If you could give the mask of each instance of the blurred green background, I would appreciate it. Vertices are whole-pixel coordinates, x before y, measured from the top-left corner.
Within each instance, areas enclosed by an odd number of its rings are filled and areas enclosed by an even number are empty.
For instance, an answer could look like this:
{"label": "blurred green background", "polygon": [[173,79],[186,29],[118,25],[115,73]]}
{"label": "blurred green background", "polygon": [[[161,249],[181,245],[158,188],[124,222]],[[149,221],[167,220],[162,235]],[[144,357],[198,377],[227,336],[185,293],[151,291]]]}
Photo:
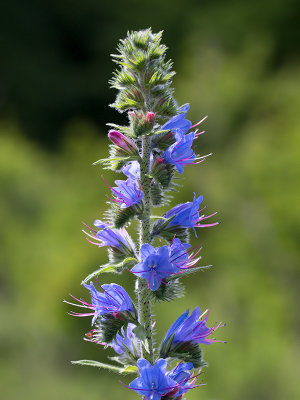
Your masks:
{"label": "blurred green background", "polygon": [[[71,309],[61,301],[69,295],[85,296],[79,282],[106,260],[106,252],[87,243],[81,233],[82,221],[91,224],[95,218],[101,218],[106,207],[104,197],[107,189],[102,181],[100,168],[91,166],[92,162],[107,154],[106,122],[125,122],[127,118],[108,107],[116,95],[107,85],[114,66],[110,58],[120,38],[126,37],[126,32],[151,26],[154,32],[164,29],[164,39],[177,72],[174,83],[179,104],[191,102],[191,110],[188,117],[195,123],[208,113],[209,117],[203,126],[207,133],[197,140],[199,154],[215,153],[203,165],[186,168],[185,185],[173,202],[190,201],[193,191],[203,196],[210,212],[218,210],[222,225],[199,232],[197,243],[203,244],[203,265],[213,264],[213,269],[185,279],[187,294],[185,298],[155,307],[158,341],[175,318],[187,309],[197,306],[211,309],[210,323],[222,320],[228,324],[217,333],[217,337],[228,341],[227,346],[219,343],[205,347],[204,357],[210,364],[201,378],[207,385],[189,393],[187,399],[220,400],[295,400],[300,398],[299,375],[299,306],[300,170],[299,13],[297,0],[219,1],[129,1],[11,0],[0,4],[0,182],[1,186],[0,213],[2,224],[0,235],[0,366],[1,398],[7,400],[132,399],[138,396],[119,384],[120,377],[88,367],[70,366],[70,360],[87,359],[105,360],[107,354],[113,354],[81,339],[90,329],[90,319],[73,318],[65,314]],[[133,287],[132,275],[108,276],[104,280],[123,284],[130,292]],[[105,173],[108,180],[113,181],[113,175]]]}

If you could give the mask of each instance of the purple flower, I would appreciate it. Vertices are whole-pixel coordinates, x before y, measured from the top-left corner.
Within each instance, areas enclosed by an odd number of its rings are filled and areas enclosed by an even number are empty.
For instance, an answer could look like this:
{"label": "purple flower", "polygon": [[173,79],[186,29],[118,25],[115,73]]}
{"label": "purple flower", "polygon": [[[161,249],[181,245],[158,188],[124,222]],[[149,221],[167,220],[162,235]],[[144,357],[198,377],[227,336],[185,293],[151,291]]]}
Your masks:
{"label": "purple flower", "polygon": [[[207,310],[202,316],[201,311],[199,307],[196,307],[189,317],[189,310],[182,314],[172,325],[169,329],[163,340],[163,343],[170,339],[173,335],[172,346],[184,342],[189,342],[203,344],[210,344],[214,342],[221,342],[221,341],[209,338],[208,337],[217,329],[224,325],[220,324],[210,328],[206,326],[206,324],[209,314]],[[203,319],[203,317],[206,313],[206,315]]]}
{"label": "purple flower", "polygon": [[[184,166],[190,164],[197,164],[205,160],[206,156],[200,157],[196,157],[194,150],[191,148],[194,140],[196,138],[203,132],[196,132],[187,133],[190,129],[195,127],[201,123],[206,117],[193,126],[191,122],[186,119],[186,114],[189,109],[189,104],[187,104],[181,108],[181,113],[170,119],[167,123],[162,126],[162,130],[168,130],[172,133],[176,140],[174,144],[173,142],[162,155],[166,163],[172,164],[176,167],[179,174],[182,174],[184,170]],[[167,141],[170,140],[170,133],[165,134],[161,140]]]}
{"label": "purple flower", "polygon": [[[186,119],[186,115],[189,109],[189,104],[186,104],[179,109],[180,113],[177,115],[173,117],[166,123],[160,128],[163,130],[168,130],[174,133],[175,134],[183,135],[187,133],[191,128],[194,128],[202,123],[207,117],[208,116],[206,116],[192,126],[192,123],[188,120]],[[195,137],[197,137],[203,133],[204,133],[204,131],[200,132],[195,131]]]}
{"label": "purple flower", "polygon": [[205,215],[199,215],[199,212],[205,209],[204,207],[198,211],[199,206],[203,200],[203,196],[199,196],[198,199],[194,192],[194,198],[192,202],[188,202],[178,205],[174,207],[165,214],[164,217],[169,218],[174,217],[167,226],[177,226],[189,228],[192,228],[196,234],[195,227],[208,227],[213,226],[219,224],[219,222],[208,224],[201,224],[200,222],[216,214],[216,212],[207,216]]}
{"label": "purple flower", "polygon": [[192,249],[188,250],[192,245],[186,243],[182,243],[180,239],[174,238],[170,245],[170,261],[177,270],[177,273],[181,273],[185,270],[191,268],[199,261],[200,257],[195,258],[198,253],[200,252],[201,248],[194,253],[190,253]]}
{"label": "purple flower", "polygon": [[123,172],[127,177],[131,179],[138,180],[140,177],[140,163],[137,161],[133,161],[129,162],[125,165],[122,167],[121,172]]}
{"label": "purple flower", "polygon": [[117,332],[115,337],[108,343],[104,341],[103,331],[101,331],[101,327],[99,325],[97,329],[93,329],[89,332],[85,334],[84,340],[100,345],[107,347],[108,346],[114,349],[114,351],[118,354],[117,358],[122,362],[127,364],[132,362],[132,358],[137,359],[139,358],[139,346],[137,337],[133,331],[136,326],[135,324],[129,322],[125,328],[124,324]]}
{"label": "purple flower", "polygon": [[166,283],[162,280],[169,276],[177,271],[175,266],[171,264],[170,259],[170,250],[168,246],[164,246],[157,248],[152,247],[151,245],[146,243],[141,246],[140,254],[142,261],[136,265],[132,268],[131,272],[146,279],[148,283],[148,286],[152,291],[157,290],[161,283]]}
{"label": "purple flower", "polygon": [[173,117],[166,123],[160,128],[163,130],[168,130],[174,132],[172,133],[176,133],[178,132],[184,134],[189,131],[189,130],[192,126],[192,123],[188,120],[186,118],[186,114],[189,109],[189,104],[185,104],[187,105],[182,106],[180,110],[180,114],[177,115]]}
{"label": "purple flower", "polygon": [[[131,161],[127,163],[121,168],[120,172],[124,173],[128,178],[138,181],[140,178],[140,164],[139,162],[135,160],[136,161]],[[153,155],[154,154],[150,153],[150,165],[152,164],[153,160]]]}
{"label": "purple flower", "polygon": [[185,393],[189,390],[197,387],[201,385],[194,386],[197,376],[193,376],[190,370],[193,369],[193,364],[189,362],[185,363],[181,362],[171,371],[170,370],[167,374],[170,378],[178,383],[177,388],[172,392],[168,393],[166,397],[173,400],[180,400]]}
{"label": "purple flower", "polygon": [[138,347],[138,341],[136,336],[133,332],[135,325],[131,323],[130,322],[127,326],[126,332],[124,331],[124,327],[122,327],[121,332],[121,334],[118,332],[115,339],[114,339],[110,345],[115,351],[116,353],[120,355],[127,351],[128,350],[124,347],[126,346],[129,350],[131,353],[135,354]]}
{"label": "purple flower", "polygon": [[92,282],[88,285],[83,282],[84,287],[90,291],[91,295],[91,304],[81,299],[77,299],[75,296],[71,296],[81,304],[76,304],[70,303],[65,301],[66,303],[92,310],[92,312],[84,313],[71,312],[70,314],[74,316],[82,317],[87,316],[93,316],[92,323],[93,324],[99,316],[107,314],[116,314],[124,312],[134,313],[134,308],[131,299],[127,293],[120,285],[112,283],[113,284],[107,284],[99,285],[103,292],[103,293],[96,290]]}
{"label": "purple flower", "polygon": [[119,203],[120,203],[120,208],[123,209],[131,206],[136,204],[140,204],[141,201],[145,194],[141,191],[141,187],[138,188],[136,180],[129,178],[125,181],[121,180],[115,180],[117,187],[112,187],[111,189],[116,199],[110,199]]}
{"label": "purple flower", "polygon": [[93,229],[87,225],[86,226],[90,229],[91,233],[88,233],[83,230],[83,231],[87,236],[87,240],[91,243],[100,247],[109,246],[115,248],[119,250],[127,250],[133,252],[135,247],[133,242],[131,238],[125,228],[119,229],[114,229],[107,223],[100,220],[95,220],[93,225],[100,229],[97,231]]}
{"label": "purple flower", "polygon": [[191,147],[193,143],[195,137],[195,133],[191,132],[191,133],[184,135],[179,133],[175,135],[177,141],[169,147],[162,155],[165,161],[166,162],[174,165],[179,173],[182,174],[184,170],[184,166],[189,164],[193,164],[197,163],[196,158],[195,152]]}
{"label": "purple flower", "polygon": [[129,388],[133,390],[141,396],[145,396],[145,399],[150,400],[159,400],[165,395],[169,392],[178,387],[178,383],[170,377],[168,375],[166,370],[167,364],[166,360],[162,359],[157,360],[154,365],[151,365],[150,362],[145,359],[138,359],[137,364],[140,376],[134,380],[129,384]]}

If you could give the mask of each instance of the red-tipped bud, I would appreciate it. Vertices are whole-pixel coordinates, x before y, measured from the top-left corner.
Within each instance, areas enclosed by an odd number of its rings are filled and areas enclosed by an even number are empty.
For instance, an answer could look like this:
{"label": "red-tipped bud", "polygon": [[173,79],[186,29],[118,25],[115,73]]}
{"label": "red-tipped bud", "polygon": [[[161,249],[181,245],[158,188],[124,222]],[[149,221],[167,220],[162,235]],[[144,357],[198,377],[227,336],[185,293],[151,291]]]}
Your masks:
{"label": "red-tipped bud", "polygon": [[153,124],[155,120],[155,113],[153,112],[147,112],[147,116],[149,124]]}
{"label": "red-tipped bud", "polygon": [[153,112],[146,112],[148,113],[144,114],[141,112],[130,111],[128,114],[131,121],[132,126],[135,136],[141,136],[145,134],[149,134],[152,130],[154,126],[155,120],[155,113]]}

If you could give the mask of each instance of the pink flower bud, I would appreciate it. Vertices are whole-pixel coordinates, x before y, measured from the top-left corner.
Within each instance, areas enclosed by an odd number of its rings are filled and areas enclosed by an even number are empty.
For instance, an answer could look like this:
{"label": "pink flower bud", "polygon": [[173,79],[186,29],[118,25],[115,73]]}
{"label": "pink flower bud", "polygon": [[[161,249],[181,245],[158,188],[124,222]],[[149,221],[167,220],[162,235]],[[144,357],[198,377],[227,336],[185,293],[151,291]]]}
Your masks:
{"label": "pink flower bud", "polygon": [[155,113],[153,112],[147,112],[147,117],[150,125],[151,124],[154,122],[155,118]]}
{"label": "pink flower bud", "polygon": [[112,143],[114,144],[126,152],[130,153],[131,154],[135,154],[139,151],[138,150],[136,146],[133,142],[133,141],[128,138],[120,132],[115,130],[111,130],[110,132],[109,130],[108,136]]}

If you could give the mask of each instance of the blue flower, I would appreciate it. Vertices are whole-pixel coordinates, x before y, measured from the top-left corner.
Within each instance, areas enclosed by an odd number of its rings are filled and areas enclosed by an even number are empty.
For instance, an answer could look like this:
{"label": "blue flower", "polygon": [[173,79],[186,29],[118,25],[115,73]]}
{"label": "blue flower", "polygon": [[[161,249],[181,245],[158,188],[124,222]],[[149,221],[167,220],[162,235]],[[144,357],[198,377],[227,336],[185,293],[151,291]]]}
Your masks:
{"label": "blue flower", "polygon": [[199,307],[196,307],[189,317],[189,309],[184,313],[172,324],[164,338],[163,343],[173,337],[172,346],[174,346],[179,343],[185,342],[189,342],[203,344],[210,344],[214,342],[221,342],[221,341],[209,338],[208,337],[217,329],[223,325],[219,324],[210,328],[206,326],[206,324],[209,314],[210,313],[206,312],[206,316],[202,319],[201,319],[205,313],[201,316],[201,311]]}
{"label": "blue flower", "polygon": [[140,177],[140,163],[137,161],[132,161],[130,162],[129,162],[121,168],[121,172],[122,172],[129,178],[134,180],[138,180]]}
{"label": "blue flower", "polygon": [[74,316],[82,317],[87,316],[93,316],[92,323],[93,325],[96,319],[102,315],[109,314],[117,314],[123,312],[128,312],[134,314],[134,309],[133,304],[128,294],[120,285],[112,283],[113,284],[104,284],[100,286],[104,293],[97,291],[92,282],[88,285],[83,282],[84,287],[90,291],[91,295],[91,304],[81,299],[77,299],[75,296],[71,296],[81,304],[75,304],[67,302],[66,303],[85,308],[92,310],[92,312],[84,313],[71,312],[70,314]]}
{"label": "blue flower", "polygon": [[162,126],[162,130],[167,130],[170,132],[163,136],[161,140],[166,141],[170,140],[170,134],[176,141],[170,145],[162,155],[166,163],[172,164],[176,167],[179,174],[183,173],[185,165],[196,164],[204,161],[208,155],[200,157],[196,157],[194,150],[191,148],[194,140],[205,131],[197,132],[198,131],[187,133],[190,129],[195,127],[205,120],[206,117],[201,120],[196,124],[192,126],[192,123],[186,119],[186,114],[189,109],[189,105],[187,104],[180,109],[181,113],[170,119],[167,123]]}
{"label": "blue flower", "polygon": [[166,162],[172,164],[176,167],[179,174],[182,174],[184,170],[184,166],[190,164],[196,164],[196,156],[194,151],[191,147],[193,143],[195,137],[195,133],[191,132],[192,133],[186,134],[177,133],[175,136],[176,142],[169,147],[163,154],[162,156]]}
{"label": "blue flower", "polygon": [[167,373],[170,378],[177,382],[178,382],[178,387],[176,389],[176,394],[175,392],[172,396],[172,393],[168,393],[169,397],[175,400],[179,399],[189,390],[195,387],[194,383],[195,383],[197,376],[193,377],[191,372],[189,371],[193,368],[193,364],[189,362],[187,363],[181,362],[171,371]]}
{"label": "blue flower", "polygon": [[[140,179],[140,163],[137,161],[130,161],[124,165],[119,172],[121,172],[129,178],[134,180],[137,181]],[[153,154],[151,151],[150,156],[150,166],[152,165],[153,159]]]}
{"label": "blue flower", "polygon": [[182,243],[180,239],[176,238],[171,242],[170,249],[170,262],[178,268],[182,267],[188,263],[189,259],[189,255],[187,251],[191,246],[191,245],[186,243]]}
{"label": "blue flower", "polygon": [[195,227],[208,227],[213,226],[219,224],[219,222],[208,224],[201,224],[200,222],[216,214],[216,213],[211,214],[207,216],[203,215],[199,216],[199,212],[206,208],[204,207],[199,211],[199,206],[203,200],[203,196],[199,196],[198,199],[194,192],[194,198],[192,202],[188,202],[175,206],[164,215],[165,218],[169,218],[174,217],[167,226],[177,226],[189,228],[192,228],[196,234]]}
{"label": "blue flower", "polygon": [[131,323],[130,322],[127,326],[126,332],[124,331],[124,327],[122,327],[121,332],[121,334],[118,332],[115,339],[114,339],[110,345],[115,351],[116,353],[120,355],[127,351],[126,347],[125,346],[129,349],[131,353],[135,354],[138,347],[138,341],[136,336],[133,332],[135,325]]}
{"label": "blue flower", "polygon": [[182,106],[180,110],[180,114],[177,115],[173,117],[166,123],[160,128],[163,130],[167,130],[171,131],[175,133],[179,133],[184,134],[189,131],[190,127],[191,129],[192,123],[188,120],[186,120],[186,114],[189,109],[189,104],[185,104],[187,105]]}
{"label": "blue flower", "polygon": [[161,283],[166,283],[162,280],[165,278],[176,272],[176,268],[174,266],[170,261],[170,250],[168,246],[163,246],[159,248],[155,248],[150,245],[146,243],[141,246],[140,257],[141,255],[142,262],[139,263],[132,268],[131,272],[140,276],[147,280],[148,286],[152,291],[157,290]]}
{"label": "blue flower", "polygon": [[125,228],[120,229],[116,229],[112,228],[109,224],[100,220],[95,220],[93,225],[100,229],[97,231],[85,224],[92,232],[88,233],[83,230],[83,231],[87,236],[87,240],[91,243],[100,247],[107,246],[113,247],[119,250],[127,250],[134,251],[135,246],[131,238]]}
{"label": "blue flower", "polygon": [[114,201],[119,202],[120,204],[120,208],[123,209],[131,206],[136,204],[140,204],[141,201],[145,194],[142,192],[140,186],[138,189],[136,180],[129,178],[125,181],[121,180],[115,180],[117,187],[112,187],[111,189],[115,197]]}
{"label": "blue flower", "polygon": [[178,383],[170,377],[168,375],[166,370],[167,364],[166,360],[160,359],[153,365],[145,359],[138,359],[137,364],[140,376],[134,380],[129,384],[129,387],[141,396],[145,396],[145,399],[150,400],[160,400],[162,397],[175,388],[178,387]]}
{"label": "blue flower", "polygon": [[84,340],[88,341],[105,346],[109,346],[114,349],[114,350],[118,355],[123,356],[128,354],[128,351],[130,351],[134,357],[138,358],[137,352],[139,347],[138,342],[137,336],[134,334],[133,329],[137,326],[132,323],[128,323],[125,331],[124,326],[122,326],[120,330],[116,333],[116,337],[109,343],[103,342],[103,337],[99,333],[99,329],[93,329],[89,332],[85,334]]}

